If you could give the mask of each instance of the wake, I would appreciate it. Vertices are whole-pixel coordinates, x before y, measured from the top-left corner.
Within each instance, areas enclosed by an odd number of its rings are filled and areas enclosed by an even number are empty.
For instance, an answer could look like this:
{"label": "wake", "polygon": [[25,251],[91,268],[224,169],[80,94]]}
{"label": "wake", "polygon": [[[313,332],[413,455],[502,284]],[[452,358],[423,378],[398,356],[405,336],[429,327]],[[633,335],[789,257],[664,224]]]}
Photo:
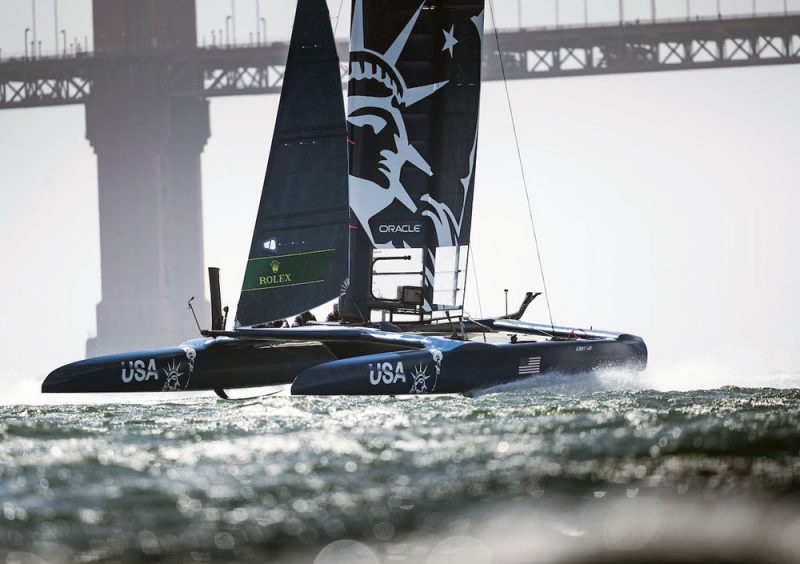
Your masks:
{"label": "wake", "polygon": [[23,375],[16,373],[0,372],[0,385],[2,389],[0,396],[0,406],[27,405],[93,405],[117,403],[136,404],[150,404],[211,398],[208,392],[186,392],[178,394],[173,392],[137,394],[131,393],[97,393],[75,394],[41,394],[41,386],[44,376]]}
{"label": "wake", "polygon": [[562,394],[581,394],[608,391],[638,391],[649,390],[666,392],[671,391],[713,390],[726,387],[790,389],[800,389],[800,370],[775,366],[765,368],[763,363],[723,361],[717,358],[686,360],[679,363],[655,364],[643,371],[616,368],[576,374],[553,373],[534,376],[516,382],[489,387],[473,395],[478,396],[493,393],[537,391],[538,390]]}

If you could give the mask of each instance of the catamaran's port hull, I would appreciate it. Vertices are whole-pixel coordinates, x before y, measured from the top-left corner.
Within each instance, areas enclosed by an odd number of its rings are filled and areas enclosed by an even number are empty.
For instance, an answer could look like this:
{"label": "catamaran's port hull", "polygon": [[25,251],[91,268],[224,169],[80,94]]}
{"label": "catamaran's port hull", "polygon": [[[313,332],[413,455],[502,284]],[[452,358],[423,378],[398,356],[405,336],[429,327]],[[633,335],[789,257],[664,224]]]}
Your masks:
{"label": "catamaran's port hull", "polygon": [[308,368],[337,359],[327,347],[319,343],[271,343],[244,341],[227,338],[189,340],[179,347],[167,348],[98,357],[65,365],[52,372],[42,384],[42,393],[82,393],[196,391],[256,387],[287,384]]}
{"label": "catamaran's port hull", "polygon": [[575,339],[495,344],[438,337],[389,333],[364,329],[339,329],[330,331],[241,332],[240,338],[218,337],[188,341],[178,347],[99,357],[66,365],[52,372],[41,386],[44,393],[150,392],[218,390],[292,384],[291,392],[298,395],[394,395],[436,393],[460,393],[554,373],[565,374],[585,372],[620,365],[642,370],[647,364],[647,349],[641,338],[621,334],[614,338]]}

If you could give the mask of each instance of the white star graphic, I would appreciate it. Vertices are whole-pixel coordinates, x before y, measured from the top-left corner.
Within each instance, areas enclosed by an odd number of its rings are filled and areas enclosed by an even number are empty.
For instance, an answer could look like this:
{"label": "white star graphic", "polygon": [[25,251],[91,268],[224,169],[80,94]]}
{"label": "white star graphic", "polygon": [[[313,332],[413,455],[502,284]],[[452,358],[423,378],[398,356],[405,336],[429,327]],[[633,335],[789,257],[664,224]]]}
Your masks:
{"label": "white star graphic", "polygon": [[454,36],[454,24],[448,33],[447,29],[443,31],[445,38],[445,43],[441,51],[449,50],[451,58],[453,57],[453,49],[455,45],[459,42]]}

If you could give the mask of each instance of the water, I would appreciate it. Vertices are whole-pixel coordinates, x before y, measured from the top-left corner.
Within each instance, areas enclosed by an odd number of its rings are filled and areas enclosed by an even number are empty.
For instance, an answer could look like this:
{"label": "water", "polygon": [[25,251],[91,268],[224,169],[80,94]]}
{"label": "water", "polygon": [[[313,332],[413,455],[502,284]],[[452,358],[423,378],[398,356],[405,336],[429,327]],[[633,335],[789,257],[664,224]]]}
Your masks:
{"label": "water", "polygon": [[785,389],[728,387],[689,391],[654,391],[630,386],[632,375],[608,374],[601,377],[550,378],[476,397],[374,398],[296,398],[283,395],[228,403],[206,396],[178,397],[92,397],[76,399],[27,397],[28,405],[0,405],[0,562],[178,559],[186,562],[207,560],[330,562],[409,561],[413,562],[616,561],[622,555],[651,562],[657,555],[700,554],[723,561],[791,561],[800,558],[800,390],[786,386],[799,378],[780,374],[772,379]]}

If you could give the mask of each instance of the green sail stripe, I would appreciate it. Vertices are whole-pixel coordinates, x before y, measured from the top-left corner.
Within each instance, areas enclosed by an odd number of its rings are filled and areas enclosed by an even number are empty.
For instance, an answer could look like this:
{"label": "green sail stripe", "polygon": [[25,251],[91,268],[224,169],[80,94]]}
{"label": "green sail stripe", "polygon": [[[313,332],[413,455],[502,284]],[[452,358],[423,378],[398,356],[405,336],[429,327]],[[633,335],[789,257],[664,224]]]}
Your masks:
{"label": "green sail stripe", "polygon": [[282,288],[324,282],[329,274],[335,249],[323,250],[270,257],[250,259],[247,264],[243,285],[242,292],[248,292],[259,290]]}
{"label": "green sail stripe", "polygon": [[243,289],[242,292],[252,292],[257,291],[274,289],[305,285],[320,283],[324,282],[326,280],[322,279],[320,280],[316,280],[305,282],[301,282],[297,283],[280,285],[270,286],[266,286],[259,288]]}

